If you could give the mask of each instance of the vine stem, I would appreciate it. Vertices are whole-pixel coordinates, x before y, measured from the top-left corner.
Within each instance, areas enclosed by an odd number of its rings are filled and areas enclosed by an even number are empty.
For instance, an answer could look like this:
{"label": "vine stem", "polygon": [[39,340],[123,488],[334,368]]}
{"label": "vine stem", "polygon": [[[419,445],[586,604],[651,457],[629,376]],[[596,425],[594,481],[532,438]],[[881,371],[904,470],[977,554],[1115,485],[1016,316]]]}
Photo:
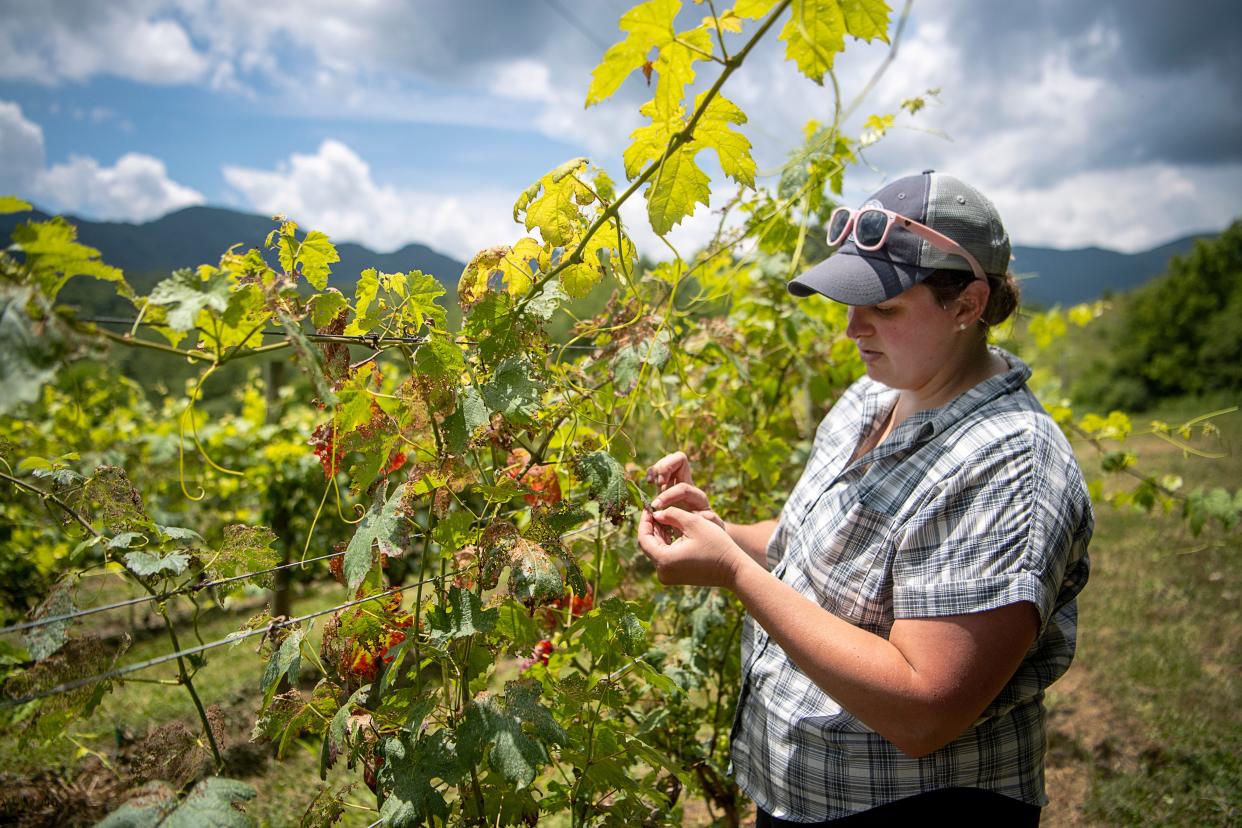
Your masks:
{"label": "vine stem", "polygon": [[80,513],[54,494],[37,487],[7,473],[0,472],[0,478],[20,488],[30,492],[55,505],[66,513],[96,538],[105,539],[104,535],[92,526],[90,522]]}
{"label": "vine stem", "polygon": [[589,241],[601,227],[618,214],[620,207],[644,184],[663,167],[667,159],[692,139],[694,129],[726,81],[742,64],[755,45],[761,40],[790,5],[793,0],[781,0],[750,39],[737,54],[725,61],[723,70],[714,83],[703,96],[684,128],[673,136],[659,158],[649,163],[643,171],[591,224],[570,255],[563,257],[557,265],[540,277],[514,309],[515,315],[520,314],[549,281],[571,265],[580,262]]}

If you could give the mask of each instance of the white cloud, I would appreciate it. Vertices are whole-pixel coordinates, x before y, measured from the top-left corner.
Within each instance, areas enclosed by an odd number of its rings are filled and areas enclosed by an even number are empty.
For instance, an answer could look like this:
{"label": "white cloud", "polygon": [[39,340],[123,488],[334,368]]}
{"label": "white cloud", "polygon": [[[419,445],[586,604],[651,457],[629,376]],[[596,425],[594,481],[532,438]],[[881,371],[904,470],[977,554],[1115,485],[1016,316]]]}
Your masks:
{"label": "white cloud", "polygon": [[161,160],[145,154],[129,153],[120,157],[113,166],[103,166],[93,158],[72,155],[68,161],[38,172],[33,183],[33,197],[58,210],[83,214],[102,220],[146,221],[163,215],[173,210],[206,202],[202,194],[169,178],[165,164]]}
{"label": "white cloud", "polygon": [[28,194],[38,172],[42,169],[45,157],[43,131],[39,125],[26,119],[19,104],[0,100],[0,194],[10,193],[20,195]]}
{"label": "white cloud", "polygon": [[466,260],[481,248],[515,241],[524,231],[512,221],[512,203],[517,195],[503,192],[437,193],[398,188],[376,182],[368,164],[349,147],[337,140],[326,140],[314,154],[295,154],[273,171],[225,165],[222,172],[226,181],[243,195],[253,209],[272,214],[283,213],[338,240],[356,241],[379,251],[389,251],[414,241]]}
{"label": "white cloud", "polygon": [[28,4],[6,11],[6,20],[0,30],[0,77],[46,83],[65,80],[80,81],[99,74],[110,74],[145,83],[160,84],[190,83],[204,78],[210,66],[208,56],[198,51],[184,27],[144,1],[84,7],[56,3]]}

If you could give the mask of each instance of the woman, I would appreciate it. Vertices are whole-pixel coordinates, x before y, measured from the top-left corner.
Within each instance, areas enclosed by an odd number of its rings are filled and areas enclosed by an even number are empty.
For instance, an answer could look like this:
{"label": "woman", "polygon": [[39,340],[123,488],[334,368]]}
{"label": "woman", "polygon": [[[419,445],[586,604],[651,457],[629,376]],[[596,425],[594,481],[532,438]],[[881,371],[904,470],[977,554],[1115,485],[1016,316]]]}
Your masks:
{"label": "woman", "polygon": [[1044,689],[1067,670],[1076,644],[1076,596],[1087,579],[1092,514],[1085,486],[1067,441],[1025,385],[1030,369],[1015,357],[986,343],[987,328],[1005,319],[1017,305],[1008,238],[990,201],[955,178],[930,171],[886,185],[859,210],[838,210],[829,221],[829,241],[839,251],[788,285],[794,295],[822,294],[850,306],[847,332],[859,349],[867,374],[850,387],[820,424],[810,460],[777,521],[728,525],[714,515],[682,452],[662,458],[648,473],[662,489],[640,521],[639,541],[663,583],[719,586],[734,590],[755,623],[743,635],[742,688],[731,742],[734,775],[758,807],[757,823],[892,824],[942,815],[989,824],[1037,825],[1043,803]]}

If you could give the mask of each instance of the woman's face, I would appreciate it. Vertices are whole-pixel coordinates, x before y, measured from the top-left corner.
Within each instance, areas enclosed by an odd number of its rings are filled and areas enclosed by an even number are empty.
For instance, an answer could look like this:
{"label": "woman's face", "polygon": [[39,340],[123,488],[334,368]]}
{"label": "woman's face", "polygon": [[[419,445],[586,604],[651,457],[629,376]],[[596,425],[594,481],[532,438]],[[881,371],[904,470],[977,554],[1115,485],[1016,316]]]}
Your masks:
{"label": "woman's face", "polygon": [[959,324],[952,310],[941,306],[929,288],[920,283],[890,300],[872,306],[850,306],[846,334],[857,343],[869,377],[891,388],[916,391],[924,390],[950,379],[942,374],[953,364]]}

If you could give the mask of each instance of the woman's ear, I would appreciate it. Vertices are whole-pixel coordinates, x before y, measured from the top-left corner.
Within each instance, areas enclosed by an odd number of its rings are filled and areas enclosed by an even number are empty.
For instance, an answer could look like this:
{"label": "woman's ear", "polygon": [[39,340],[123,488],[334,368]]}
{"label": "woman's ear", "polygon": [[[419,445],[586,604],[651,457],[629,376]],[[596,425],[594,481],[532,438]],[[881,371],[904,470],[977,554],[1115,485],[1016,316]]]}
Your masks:
{"label": "woman's ear", "polygon": [[954,323],[963,330],[972,326],[980,319],[986,309],[990,294],[990,289],[988,284],[982,280],[976,279],[969,284],[949,306],[954,315]]}

